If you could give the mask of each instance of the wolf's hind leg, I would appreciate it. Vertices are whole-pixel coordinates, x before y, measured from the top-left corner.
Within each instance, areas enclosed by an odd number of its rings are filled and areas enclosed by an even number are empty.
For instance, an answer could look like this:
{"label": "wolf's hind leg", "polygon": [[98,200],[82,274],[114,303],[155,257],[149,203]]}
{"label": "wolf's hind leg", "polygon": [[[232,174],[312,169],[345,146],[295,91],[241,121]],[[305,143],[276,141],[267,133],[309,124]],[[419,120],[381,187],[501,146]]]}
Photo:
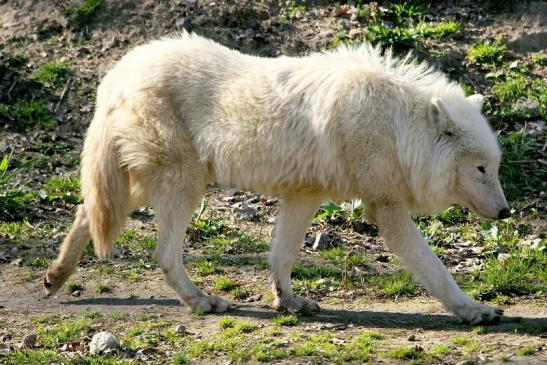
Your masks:
{"label": "wolf's hind leg", "polygon": [[311,220],[325,197],[317,195],[294,195],[284,197],[282,200],[279,213],[276,224],[270,257],[271,279],[272,290],[274,298],[273,307],[279,310],[285,310],[293,312],[304,308],[316,311],[319,310],[318,304],[313,300],[299,296],[293,294],[291,282],[291,270],[301,246],[306,232]]}
{"label": "wolf's hind leg", "polygon": [[192,282],[183,266],[182,255],[182,246],[187,225],[190,221],[193,212],[205,190],[205,179],[200,180],[194,176],[184,176],[183,172],[171,171],[167,172],[163,171],[158,172],[159,176],[170,177],[153,186],[153,191],[149,191],[158,222],[159,228],[158,242],[155,254],[165,278],[168,283],[177,293],[183,302],[189,306],[193,311],[212,312],[223,312],[229,309],[229,303],[218,297],[205,294]]}
{"label": "wolf's hind leg", "polygon": [[454,313],[463,320],[472,324],[485,323],[497,320],[503,313],[500,309],[477,303],[467,296],[459,287],[443,264],[427,244],[411,219],[408,212],[404,209],[397,207],[377,207],[376,212],[377,223],[388,247],[401,258],[404,263],[414,275],[417,280],[424,285],[430,295],[434,296],[442,302],[446,309]]}
{"label": "wolf's hind leg", "polygon": [[44,277],[44,286],[48,295],[52,295],[57,292],[74,270],[80,258],[82,252],[91,239],[89,227],[89,222],[84,205],[79,205],[77,213],[74,222],[68,234],[63,241],[58,258],[49,266]]}

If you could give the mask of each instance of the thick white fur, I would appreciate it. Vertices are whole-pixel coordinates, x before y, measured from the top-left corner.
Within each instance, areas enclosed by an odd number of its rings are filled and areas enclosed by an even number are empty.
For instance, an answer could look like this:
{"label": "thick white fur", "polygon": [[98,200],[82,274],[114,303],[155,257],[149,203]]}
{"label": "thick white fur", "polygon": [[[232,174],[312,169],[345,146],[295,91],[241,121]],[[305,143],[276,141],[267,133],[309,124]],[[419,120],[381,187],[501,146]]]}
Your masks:
{"label": "thick white fur", "polygon": [[[495,309],[475,303],[459,288],[441,262],[433,253],[409,217],[409,211],[437,212],[454,203],[467,204],[484,216],[496,218],[500,210],[507,207],[497,176],[500,154],[494,135],[480,112],[481,96],[466,98],[460,87],[426,65],[381,54],[379,49],[367,45],[299,58],[284,57],[269,59],[245,55],[195,35],[184,34],[179,37],[157,41],[136,48],[125,56],[106,76],[99,87],[96,113],[88,132],[83,152],[82,183],[85,202],[79,217],[89,229],[98,253],[107,257],[128,211],[138,206],[151,203],[156,211],[159,224],[158,259],[168,282],[192,309],[224,311],[229,307],[222,299],[206,295],[192,283],[182,265],[180,250],[185,227],[208,182],[215,181],[221,184],[281,196],[282,201],[270,258],[275,307],[289,309],[318,308],[316,302],[292,295],[290,272],[310,220],[324,199],[361,198],[366,204],[370,218],[378,224],[387,243],[431,293],[442,301],[448,310],[471,323],[494,320],[501,314]],[[55,292],[73,269],[74,260],[63,260],[63,253],[47,272],[45,282],[49,292]],[[61,251],[81,250],[82,242],[89,239],[87,229],[75,239],[82,224],[77,221]],[[485,167],[486,173],[478,172],[477,166]]]}

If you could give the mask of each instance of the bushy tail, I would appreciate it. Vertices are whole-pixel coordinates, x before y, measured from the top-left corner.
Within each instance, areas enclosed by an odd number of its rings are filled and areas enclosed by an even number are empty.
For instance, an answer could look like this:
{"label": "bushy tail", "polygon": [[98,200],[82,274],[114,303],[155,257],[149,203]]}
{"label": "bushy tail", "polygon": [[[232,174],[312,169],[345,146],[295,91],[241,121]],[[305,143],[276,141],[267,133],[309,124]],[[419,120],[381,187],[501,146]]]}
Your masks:
{"label": "bushy tail", "polygon": [[120,165],[114,137],[108,127],[108,117],[98,111],[95,115],[87,134],[82,155],[82,191],[84,199],[84,204],[89,222],[89,229],[93,241],[95,252],[99,258],[110,258],[112,248],[126,217],[130,191],[128,175]]}

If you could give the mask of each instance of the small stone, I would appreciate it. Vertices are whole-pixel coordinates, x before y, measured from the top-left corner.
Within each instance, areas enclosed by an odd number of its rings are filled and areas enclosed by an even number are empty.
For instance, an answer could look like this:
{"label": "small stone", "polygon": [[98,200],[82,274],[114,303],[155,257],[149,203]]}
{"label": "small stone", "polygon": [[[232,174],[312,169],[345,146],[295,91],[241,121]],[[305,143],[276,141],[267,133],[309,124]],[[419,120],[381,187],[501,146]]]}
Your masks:
{"label": "small stone", "polygon": [[189,32],[191,32],[192,28],[192,25],[191,20],[185,17],[181,17],[176,20],[176,27],[179,29],[183,29]]}
{"label": "small stone", "polygon": [[34,347],[35,344],[37,339],[37,335],[35,334],[29,334],[27,335],[26,335],[18,346],[19,349],[29,349],[33,347]]}
{"label": "small stone", "polygon": [[9,344],[5,344],[3,343],[1,344],[0,345],[0,354],[6,355],[10,353],[12,350],[11,346]]}
{"label": "small stone", "polygon": [[360,29],[358,28],[354,28],[350,30],[348,34],[349,38],[354,38],[358,36],[364,32]]}
{"label": "small stone", "polygon": [[412,334],[408,336],[407,340],[410,341],[416,341],[416,336],[413,334]]}
{"label": "small stone", "polygon": [[186,332],[186,327],[184,325],[180,324],[175,327],[175,332],[181,334],[185,334]]}
{"label": "small stone", "polygon": [[116,337],[112,334],[108,332],[104,331],[95,334],[92,338],[90,345],[90,350],[91,354],[100,354],[105,352],[109,350],[114,350],[119,347],[119,343]]}
{"label": "small stone", "polygon": [[379,262],[383,262],[386,263],[390,261],[390,260],[389,256],[384,254],[380,254],[375,257],[375,260]]}
{"label": "small stone", "polygon": [[538,101],[525,98],[519,98],[514,105],[513,110],[518,113],[524,113],[529,118],[536,118],[540,116],[540,105]]}
{"label": "small stone", "polygon": [[234,216],[237,220],[255,220],[258,216],[258,209],[256,205],[246,204],[248,203],[242,202],[241,203],[237,203],[231,206],[233,207],[232,212]]}
{"label": "small stone", "polygon": [[19,259],[16,259],[11,262],[10,261],[10,265],[22,267],[20,266],[23,266],[23,259],[21,258],[17,258]]}
{"label": "small stone", "polygon": [[70,294],[72,295],[70,296],[77,297],[81,296],[81,292],[80,290],[76,290]]}
{"label": "small stone", "polygon": [[547,199],[547,193],[545,191],[541,191],[539,194],[539,198],[545,200]]}
{"label": "small stone", "polygon": [[329,244],[327,235],[324,233],[319,233],[316,237],[312,247],[315,250],[324,250],[328,248]]}

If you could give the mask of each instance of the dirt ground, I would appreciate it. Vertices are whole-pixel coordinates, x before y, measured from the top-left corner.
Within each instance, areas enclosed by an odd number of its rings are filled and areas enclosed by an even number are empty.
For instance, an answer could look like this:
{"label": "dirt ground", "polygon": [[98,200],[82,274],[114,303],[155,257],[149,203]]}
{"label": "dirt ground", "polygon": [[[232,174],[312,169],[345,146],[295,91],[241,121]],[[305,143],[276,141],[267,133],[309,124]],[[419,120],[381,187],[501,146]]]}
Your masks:
{"label": "dirt ground", "polygon": [[[183,253],[193,279],[207,291],[230,299],[234,309],[222,314],[189,313],[166,283],[152,255],[156,230],[153,211],[147,207],[133,213],[111,262],[98,262],[89,246],[68,286],[54,297],[44,298],[42,275],[68,229],[79,197],[77,188],[65,186],[77,176],[80,150],[94,107],[95,90],[102,76],[127,50],[146,41],[188,29],[245,53],[269,57],[302,55],[334,48],[339,40],[350,42],[366,32],[367,21],[354,15],[356,2],[348,2],[347,8],[334,1],[310,1],[304,5],[289,1],[98,1],[98,8],[86,14],[75,10],[94,1],[0,0],[0,109],[0,158],[10,155],[9,173],[13,178],[1,189],[23,191],[22,204],[9,206],[6,192],[0,215],[0,363],[268,363],[307,364],[347,362],[358,363],[547,364],[547,303],[545,278],[546,197],[545,117],[538,115],[508,124],[494,110],[503,108],[504,101],[491,93],[495,69],[470,63],[466,55],[475,43],[502,35],[510,63],[525,64],[530,78],[543,79],[547,76],[546,62],[532,62],[532,54],[545,54],[547,7],[546,2],[524,2],[508,8],[492,9],[483,1],[430,2],[425,19],[430,22],[457,20],[466,26],[458,37],[419,40],[411,47],[418,57],[426,59],[463,84],[488,96],[489,112],[502,136],[521,129],[535,138],[533,158],[515,162],[525,169],[520,179],[536,178],[509,200],[516,213],[508,224],[495,226],[496,241],[502,240],[506,231],[516,232],[515,244],[540,252],[536,278],[536,289],[499,292],[482,288],[478,299],[503,307],[505,314],[499,323],[482,327],[462,324],[422,289],[408,281],[397,258],[386,249],[375,228],[353,216],[347,204],[342,210],[317,218],[311,226],[297,262],[301,271],[293,271],[296,292],[316,299],[322,308],[318,314],[300,313],[290,325],[277,323],[278,313],[271,309],[266,259],[277,208],[277,198],[210,185],[202,213],[190,228]],[[444,230],[437,252],[470,294],[483,278],[491,252],[492,227],[463,209],[463,218],[453,221],[423,219],[425,233],[437,221]],[[88,354],[91,336],[100,331],[111,331],[122,343],[117,352],[99,356]],[[21,109],[9,109],[29,100],[41,100],[52,119],[36,124],[32,123],[43,115],[34,111],[26,119]],[[37,72],[49,61],[58,61],[70,67],[61,78],[38,81]],[[327,236],[328,250],[316,250],[310,247],[319,234]],[[355,341],[368,331],[378,335],[365,349]],[[27,334],[38,334],[35,342],[21,348],[20,343]],[[52,187],[54,176],[67,177],[62,187]],[[228,332],[239,324],[245,323],[252,329]],[[498,259],[511,257],[506,251],[497,250]],[[392,4],[381,2],[379,6],[388,9]],[[221,325],[228,318],[237,324]]]}

